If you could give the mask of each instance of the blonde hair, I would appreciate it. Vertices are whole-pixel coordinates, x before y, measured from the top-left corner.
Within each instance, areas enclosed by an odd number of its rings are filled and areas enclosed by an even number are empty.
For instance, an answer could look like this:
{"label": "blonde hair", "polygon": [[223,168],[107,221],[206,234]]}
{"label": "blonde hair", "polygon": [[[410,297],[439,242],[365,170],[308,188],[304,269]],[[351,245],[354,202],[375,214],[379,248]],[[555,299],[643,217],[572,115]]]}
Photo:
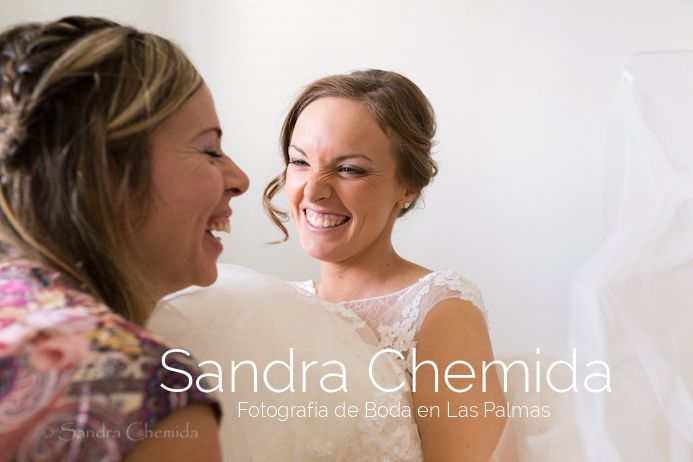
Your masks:
{"label": "blonde hair", "polygon": [[[404,184],[414,189],[418,194],[412,205],[418,201],[422,189],[429,184],[437,173],[438,167],[430,155],[436,130],[435,113],[429,101],[417,85],[407,78],[395,72],[372,69],[325,77],[309,84],[297,98],[284,121],[280,136],[280,145],[285,166],[289,163],[289,148],[294,128],[301,113],[310,104],[319,98],[328,97],[339,97],[351,99],[365,104],[381,128],[390,138],[395,148],[398,179]],[[286,170],[284,170],[265,187],[263,202],[266,213],[284,235],[282,242],[288,240],[288,232],[284,224],[288,219],[288,213],[277,208],[272,202],[273,197],[283,188],[286,180]],[[399,217],[403,215],[414,207],[401,210]]]}
{"label": "blonde hair", "polygon": [[153,130],[185,102],[203,84],[200,75],[181,50],[169,40],[100,18],[68,17],[54,22],[21,24],[0,34],[0,238],[4,258],[19,256],[36,259],[69,274],[115,311],[132,320],[141,322],[152,302],[138,259],[131,249],[133,231],[146,213],[150,190],[150,136]]}

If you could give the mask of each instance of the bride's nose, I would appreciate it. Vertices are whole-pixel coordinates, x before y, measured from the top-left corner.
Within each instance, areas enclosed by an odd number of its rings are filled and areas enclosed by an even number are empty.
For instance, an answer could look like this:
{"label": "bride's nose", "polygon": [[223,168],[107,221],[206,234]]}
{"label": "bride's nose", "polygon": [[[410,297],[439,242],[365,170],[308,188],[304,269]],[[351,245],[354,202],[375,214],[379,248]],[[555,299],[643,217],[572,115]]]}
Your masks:
{"label": "bride's nose", "polygon": [[328,198],[332,195],[333,191],[329,176],[323,173],[314,173],[308,178],[304,187],[304,194],[305,198],[314,203]]}

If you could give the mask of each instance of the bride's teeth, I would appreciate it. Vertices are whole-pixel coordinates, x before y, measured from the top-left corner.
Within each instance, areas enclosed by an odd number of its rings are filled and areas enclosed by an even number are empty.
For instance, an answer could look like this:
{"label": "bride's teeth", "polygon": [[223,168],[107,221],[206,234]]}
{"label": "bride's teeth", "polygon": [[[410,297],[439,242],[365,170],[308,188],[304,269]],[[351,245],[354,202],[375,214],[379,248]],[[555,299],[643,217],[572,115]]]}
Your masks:
{"label": "bride's teeth", "polygon": [[347,217],[336,218],[320,217],[318,213],[310,210],[306,210],[306,216],[307,220],[313,227],[318,228],[329,228],[339,226],[347,221]]}

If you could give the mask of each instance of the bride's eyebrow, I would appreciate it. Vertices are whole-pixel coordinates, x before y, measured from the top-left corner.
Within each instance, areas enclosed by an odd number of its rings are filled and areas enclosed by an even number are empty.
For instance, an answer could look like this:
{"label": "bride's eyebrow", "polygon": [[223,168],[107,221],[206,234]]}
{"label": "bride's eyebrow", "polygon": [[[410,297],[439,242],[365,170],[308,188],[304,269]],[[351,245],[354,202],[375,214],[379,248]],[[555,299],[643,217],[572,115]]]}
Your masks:
{"label": "bride's eyebrow", "polygon": [[[348,153],[339,156],[335,158],[335,162],[340,162],[348,159],[359,158],[372,163],[372,159],[367,156],[363,154],[357,153]],[[301,149],[295,145],[291,144],[289,147],[299,152],[302,156],[307,157],[306,153]]]}
{"label": "bride's eyebrow", "polygon": [[363,154],[357,153],[348,153],[339,156],[335,158],[335,162],[340,162],[349,159],[353,159],[355,158],[364,160],[372,163],[372,160],[367,156]]}
{"label": "bride's eyebrow", "polygon": [[305,157],[307,157],[306,153],[303,150],[292,144],[288,147],[291,148],[292,148],[297,151],[302,155]]}

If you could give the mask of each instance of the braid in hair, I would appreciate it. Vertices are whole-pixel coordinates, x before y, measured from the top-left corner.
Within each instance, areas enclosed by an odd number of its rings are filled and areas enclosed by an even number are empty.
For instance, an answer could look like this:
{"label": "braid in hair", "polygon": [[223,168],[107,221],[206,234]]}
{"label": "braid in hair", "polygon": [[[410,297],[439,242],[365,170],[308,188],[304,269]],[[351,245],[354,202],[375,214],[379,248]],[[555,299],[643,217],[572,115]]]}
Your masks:
{"label": "braid in hair", "polygon": [[0,174],[4,175],[21,164],[21,160],[14,156],[26,137],[27,120],[37,102],[41,98],[41,93],[59,73],[62,64],[59,58],[66,48],[80,38],[100,29],[117,26],[117,24],[103,19],[73,17],[45,25],[36,23],[16,26],[0,35]]}
{"label": "braid in hair", "polygon": [[[81,279],[74,269],[57,255],[47,250],[16,217],[4,193],[5,188],[12,192],[10,202],[16,202],[23,191],[28,194],[27,185],[21,185],[18,171],[29,172],[33,156],[20,154],[31,122],[33,111],[41,100],[41,91],[47,87],[47,77],[57,74],[59,58],[75,41],[96,30],[116,26],[113,22],[96,18],[82,18],[75,17],[48,24],[31,23],[16,26],[0,35],[0,183],[3,188],[0,194],[0,210],[20,240],[30,245],[36,256],[46,257],[63,270],[75,277]],[[55,69],[51,74],[46,75],[49,68]],[[18,241],[10,236],[9,241]]]}
{"label": "braid in hair", "polygon": [[5,182],[7,173],[7,164],[12,162],[13,157],[25,136],[23,120],[23,114],[29,98],[30,91],[27,91],[27,87],[31,86],[30,79],[31,75],[25,63],[29,48],[38,35],[40,28],[37,24],[23,27],[17,27],[5,33],[0,36],[0,172]]}

